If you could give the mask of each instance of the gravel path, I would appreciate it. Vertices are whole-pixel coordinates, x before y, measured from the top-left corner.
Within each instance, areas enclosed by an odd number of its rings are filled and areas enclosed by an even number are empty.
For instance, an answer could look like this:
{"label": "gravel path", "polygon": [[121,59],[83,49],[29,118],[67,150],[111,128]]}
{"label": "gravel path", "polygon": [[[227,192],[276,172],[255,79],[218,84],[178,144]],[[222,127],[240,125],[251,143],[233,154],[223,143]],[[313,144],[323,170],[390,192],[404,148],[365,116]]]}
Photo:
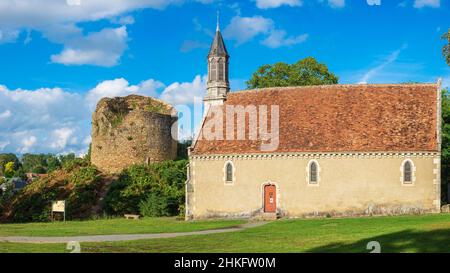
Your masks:
{"label": "gravel path", "polygon": [[44,237],[26,236],[22,236],[0,237],[0,242],[21,243],[66,243],[75,241],[80,243],[85,242],[102,242],[123,241],[127,241],[147,239],[172,238],[182,236],[215,234],[233,232],[239,231],[250,228],[261,226],[268,222],[251,222],[239,226],[228,228],[199,231],[188,232],[172,233],[137,234],[106,235],[59,237]]}

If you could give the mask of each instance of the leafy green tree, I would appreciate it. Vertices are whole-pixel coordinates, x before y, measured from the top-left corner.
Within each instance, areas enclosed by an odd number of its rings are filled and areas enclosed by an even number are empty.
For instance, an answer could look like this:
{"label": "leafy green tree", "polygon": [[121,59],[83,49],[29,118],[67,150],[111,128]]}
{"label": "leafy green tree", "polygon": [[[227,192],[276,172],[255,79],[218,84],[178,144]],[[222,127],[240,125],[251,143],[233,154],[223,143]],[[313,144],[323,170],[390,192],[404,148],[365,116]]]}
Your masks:
{"label": "leafy green tree", "polygon": [[46,159],[46,166],[47,164],[46,172],[49,173],[50,173],[61,168],[61,164],[59,160],[56,156],[52,155],[48,155],[50,156]]}
{"label": "leafy green tree", "polygon": [[14,173],[14,177],[23,178],[21,179],[26,180],[26,174],[23,169],[22,167],[18,168]]}
{"label": "leafy green tree", "polygon": [[444,46],[442,50],[442,53],[447,64],[450,66],[450,27],[447,32],[442,36],[442,39],[446,41],[448,43],[445,45]]}
{"label": "leafy green tree", "polygon": [[31,171],[32,173],[39,174],[46,174],[47,171],[45,167],[41,166],[35,166]]}
{"label": "leafy green tree", "polygon": [[247,83],[248,89],[272,87],[297,86],[332,84],[338,84],[338,77],[329,71],[326,65],[318,62],[314,57],[308,57],[293,64],[288,64],[281,62],[270,65],[263,65],[253,74],[251,79]]}
{"label": "leafy green tree", "polygon": [[61,155],[60,154],[59,159],[61,163],[61,164],[63,167],[72,164],[70,163],[76,160],[76,155],[74,153],[70,153],[66,155]]}
{"label": "leafy green tree", "polygon": [[16,170],[21,166],[20,162],[18,158],[15,154],[9,153],[7,154],[0,154],[0,175],[5,175],[4,173],[4,169],[5,165],[9,162],[14,162],[14,167]]}
{"label": "leafy green tree", "polygon": [[13,177],[15,172],[14,167],[15,163],[13,162],[10,162],[6,163],[4,168],[5,176],[9,178]]}
{"label": "leafy green tree", "polygon": [[24,154],[22,157],[22,166],[25,172],[34,172],[34,169],[38,167],[46,167],[47,165],[47,159],[46,155],[40,154]]}
{"label": "leafy green tree", "polygon": [[184,140],[186,141],[178,142],[177,149],[177,160],[184,160],[188,159],[188,149],[191,145],[192,144],[192,140]]}
{"label": "leafy green tree", "polygon": [[60,169],[61,165],[60,159],[56,156],[52,154],[24,154],[22,157],[22,167],[24,172],[43,173],[50,173],[58,169]]}

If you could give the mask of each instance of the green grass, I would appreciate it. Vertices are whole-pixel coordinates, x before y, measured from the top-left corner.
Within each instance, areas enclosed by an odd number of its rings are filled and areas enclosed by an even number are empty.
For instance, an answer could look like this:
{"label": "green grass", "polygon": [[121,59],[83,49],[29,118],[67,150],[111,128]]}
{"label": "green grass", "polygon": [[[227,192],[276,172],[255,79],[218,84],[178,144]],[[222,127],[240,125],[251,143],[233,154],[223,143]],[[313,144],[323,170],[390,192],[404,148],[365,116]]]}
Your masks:
{"label": "green grass", "polygon": [[[82,252],[177,252],[181,253],[200,252],[209,252],[213,253],[224,252],[327,252],[370,252],[366,248],[368,242],[373,241],[381,242],[381,252],[450,252],[450,214],[436,215],[340,219],[288,220],[281,220],[262,226],[238,232],[162,239],[121,242],[95,243],[85,243],[81,245]],[[36,245],[0,243],[0,252],[68,252],[63,245]]]}
{"label": "green grass", "polygon": [[205,221],[187,222],[173,218],[143,218],[139,220],[128,220],[121,217],[116,219],[111,219],[84,221],[73,221],[45,223],[11,224],[0,224],[0,237],[11,236],[47,236],[51,237],[62,236],[104,235],[125,234],[167,233],[178,232],[185,232],[221,228],[235,226],[245,222],[246,221]]}

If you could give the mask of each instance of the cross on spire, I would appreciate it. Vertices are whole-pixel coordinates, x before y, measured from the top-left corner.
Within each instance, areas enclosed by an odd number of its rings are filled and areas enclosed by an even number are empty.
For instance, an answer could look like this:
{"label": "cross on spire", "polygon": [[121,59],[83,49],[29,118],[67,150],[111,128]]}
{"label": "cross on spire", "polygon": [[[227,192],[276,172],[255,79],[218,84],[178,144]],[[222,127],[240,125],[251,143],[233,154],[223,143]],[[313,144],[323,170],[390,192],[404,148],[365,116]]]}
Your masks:
{"label": "cross on spire", "polygon": [[217,26],[216,31],[220,31],[220,12],[218,9],[217,14]]}

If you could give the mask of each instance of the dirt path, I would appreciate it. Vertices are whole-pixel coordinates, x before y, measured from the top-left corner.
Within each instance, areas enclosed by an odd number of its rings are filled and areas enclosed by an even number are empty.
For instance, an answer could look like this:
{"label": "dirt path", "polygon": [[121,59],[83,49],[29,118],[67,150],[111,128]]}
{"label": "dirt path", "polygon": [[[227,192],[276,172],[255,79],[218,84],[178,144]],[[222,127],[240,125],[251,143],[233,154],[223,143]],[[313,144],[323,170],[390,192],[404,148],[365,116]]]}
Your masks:
{"label": "dirt path", "polygon": [[251,222],[238,226],[229,228],[198,231],[189,232],[171,233],[142,234],[133,234],[111,235],[76,236],[70,237],[45,237],[23,236],[0,237],[0,242],[21,243],[66,243],[75,241],[80,243],[85,242],[102,242],[123,241],[127,241],[147,239],[173,238],[175,237],[195,235],[203,235],[223,233],[234,232],[265,225],[268,222]]}

